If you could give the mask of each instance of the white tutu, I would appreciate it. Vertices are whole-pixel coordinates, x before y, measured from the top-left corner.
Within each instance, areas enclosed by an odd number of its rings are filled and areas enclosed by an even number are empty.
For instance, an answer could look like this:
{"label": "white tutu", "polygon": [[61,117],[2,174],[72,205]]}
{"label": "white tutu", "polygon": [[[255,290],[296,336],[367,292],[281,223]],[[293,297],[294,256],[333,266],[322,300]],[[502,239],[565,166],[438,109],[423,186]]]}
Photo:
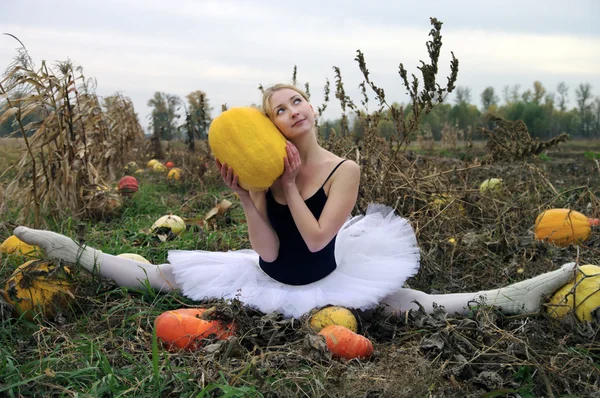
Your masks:
{"label": "white tutu", "polygon": [[243,303],[266,313],[278,312],[287,317],[299,317],[312,309],[328,305],[340,305],[348,308],[367,309],[375,307],[386,296],[402,287],[405,280],[416,273],[419,267],[420,255],[413,229],[407,220],[395,215],[390,207],[382,205],[369,205],[366,215],[353,217],[346,222],[338,234],[335,249],[337,268],[325,278],[307,285],[296,286],[284,284],[269,277],[258,265],[259,257],[254,250],[242,250],[223,252],[197,251],[169,251],[168,260],[173,266],[176,283],[186,297],[196,300],[211,298],[239,299]]}

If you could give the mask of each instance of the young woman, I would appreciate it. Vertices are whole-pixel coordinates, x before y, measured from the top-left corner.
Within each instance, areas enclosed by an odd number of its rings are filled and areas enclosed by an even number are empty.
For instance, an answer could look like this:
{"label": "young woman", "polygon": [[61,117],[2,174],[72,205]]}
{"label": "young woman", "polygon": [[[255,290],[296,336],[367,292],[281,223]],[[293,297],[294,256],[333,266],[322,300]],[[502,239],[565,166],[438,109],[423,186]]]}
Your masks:
{"label": "young woman", "polygon": [[51,232],[18,227],[14,232],[22,241],[42,247],[49,256],[73,263],[77,262],[91,272],[96,272],[122,286],[139,287],[146,279],[153,288],[162,291],[180,289],[183,295],[195,300],[207,298],[237,298],[244,303],[265,312],[279,312],[288,317],[299,317],[312,309],[327,305],[336,305],[366,310],[383,303],[389,312],[397,313],[416,308],[418,303],[431,312],[435,304],[443,306],[449,313],[466,313],[471,303],[496,305],[508,314],[537,311],[545,297],[569,281],[573,274],[574,263],[566,264],[559,269],[501,289],[471,293],[429,295],[419,291],[402,288],[404,281],[418,271],[419,251],[415,235],[408,221],[395,215],[390,207],[372,204],[364,216],[349,216],[357,199],[361,171],[355,162],[341,158],[319,146],[315,126],[315,113],[305,93],[293,86],[278,84],[264,91],[262,109],[288,140],[283,173],[267,191],[249,192],[238,186],[235,171],[217,160],[217,166],[227,186],[238,194],[246,217],[252,250],[220,252],[196,251],[170,251],[167,264],[149,265],[106,254],[88,247],[81,247],[67,237]]}

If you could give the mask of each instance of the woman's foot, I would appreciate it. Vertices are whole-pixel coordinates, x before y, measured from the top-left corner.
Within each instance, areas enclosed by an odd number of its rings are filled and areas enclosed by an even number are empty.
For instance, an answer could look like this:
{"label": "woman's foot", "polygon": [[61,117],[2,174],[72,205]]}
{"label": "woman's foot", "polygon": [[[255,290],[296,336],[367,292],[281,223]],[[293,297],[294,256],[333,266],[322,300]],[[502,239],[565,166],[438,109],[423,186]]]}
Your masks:
{"label": "woman's foot", "polygon": [[18,238],[27,243],[41,247],[50,258],[58,259],[69,263],[82,265],[86,270],[92,272],[100,266],[102,255],[101,251],[89,247],[81,246],[70,238],[57,233],[45,230],[37,230],[19,226],[13,232]]}

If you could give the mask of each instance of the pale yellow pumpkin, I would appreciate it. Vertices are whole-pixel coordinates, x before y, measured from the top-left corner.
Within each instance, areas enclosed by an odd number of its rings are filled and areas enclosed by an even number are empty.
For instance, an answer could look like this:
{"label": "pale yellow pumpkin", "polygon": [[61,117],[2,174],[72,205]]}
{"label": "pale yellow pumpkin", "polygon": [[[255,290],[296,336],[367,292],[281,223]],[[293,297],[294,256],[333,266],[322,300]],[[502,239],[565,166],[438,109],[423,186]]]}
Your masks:
{"label": "pale yellow pumpkin", "polygon": [[152,166],[153,171],[158,172],[167,172],[168,170],[168,169],[163,163],[157,162]]}
{"label": "pale yellow pumpkin", "polygon": [[147,167],[149,168],[153,168],[153,166],[157,163],[159,163],[159,161],[155,159],[152,159],[148,162]]}
{"label": "pale yellow pumpkin", "polygon": [[181,217],[174,215],[165,215],[157,220],[151,227],[151,231],[154,232],[161,229],[167,229],[171,231],[174,235],[178,235],[182,233],[182,232],[186,230],[186,226],[184,221]]}
{"label": "pale yellow pumpkin", "polygon": [[537,218],[535,224],[535,239],[546,241],[560,247],[565,247],[573,243],[578,245],[588,239],[591,233],[591,225],[597,223],[597,220],[594,221],[581,213],[568,209],[551,209],[541,213]]}
{"label": "pale yellow pumpkin", "polygon": [[498,191],[500,190],[502,186],[503,180],[499,178],[490,178],[482,182],[479,189],[481,193],[488,191]]}
{"label": "pale yellow pumpkin", "polygon": [[286,139],[268,117],[263,114],[259,109],[252,107],[240,107],[230,109],[220,114],[211,124],[208,136],[209,144],[214,155],[221,163],[225,163],[233,169],[234,173],[238,175],[238,183],[242,188],[252,191],[266,190],[284,171],[284,158],[286,154]]}
{"label": "pale yellow pumpkin", "polygon": [[547,311],[552,317],[561,318],[574,308],[576,317],[581,321],[585,320],[592,321],[592,311],[600,306],[600,267],[595,265],[588,264],[579,267],[575,281],[567,284],[557,291],[553,295],[547,306]]}
{"label": "pale yellow pumpkin", "polygon": [[330,325],[337,325],[345,327],[356,333],[358,329],[357,320],[351,311],[343,307],[335,306],[330,306],[320,310],[313,315],[310,320],[310,325],[313,330],[317,332]]}

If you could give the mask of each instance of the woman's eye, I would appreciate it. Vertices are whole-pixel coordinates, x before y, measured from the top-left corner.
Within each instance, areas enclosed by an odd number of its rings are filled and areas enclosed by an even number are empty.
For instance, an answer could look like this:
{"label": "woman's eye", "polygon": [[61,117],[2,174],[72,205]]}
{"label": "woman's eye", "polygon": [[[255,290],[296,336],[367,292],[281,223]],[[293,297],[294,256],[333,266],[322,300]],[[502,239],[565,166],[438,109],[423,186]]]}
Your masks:
{"label": "woman's eye", "polygon": [[276,115],[282,114],[280,113],[284,110],[281,108],[276,111]]}
{"label": "woman's eye", "polygon": [[296,98],[294,101],[294,103],[298,103],[302,101],[301,100],[300,98]]}

